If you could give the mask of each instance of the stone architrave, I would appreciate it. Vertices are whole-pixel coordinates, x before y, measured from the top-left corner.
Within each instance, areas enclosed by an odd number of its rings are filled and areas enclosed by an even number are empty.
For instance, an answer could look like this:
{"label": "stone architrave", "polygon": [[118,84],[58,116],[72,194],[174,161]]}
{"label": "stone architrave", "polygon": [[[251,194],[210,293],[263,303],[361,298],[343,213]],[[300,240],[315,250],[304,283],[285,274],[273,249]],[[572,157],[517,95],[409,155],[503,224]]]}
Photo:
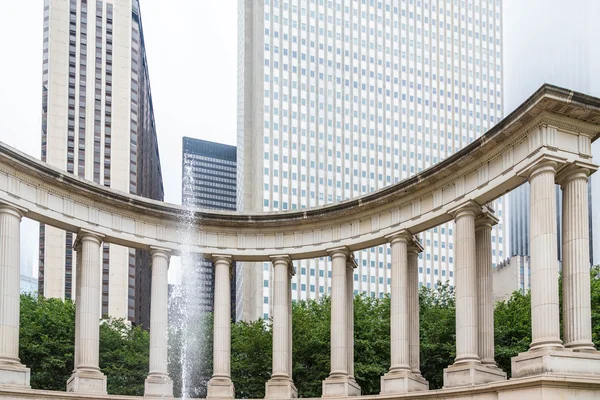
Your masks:
{"label": "stone architrave", "polygon": [[322,397],[335,397],[356,396],[360,396],[360,388],[356,383],[354,379],[350,379],[348,372],[348,316],[347,312],[348,306],[348,292],[346,288],[347,280],[346,275],[347,261],[351,254],[345,246],[328,250],[332,261],[331,328],[331,369],[329,377],[324,380],[322,384]]}
{"label": "stone architrave", "polygon": [[213,374],[208,384],[207,391],[207,398],[224,398],[233,399],[235,396],[235,389],[230,374],[231,366],[231,298],[230,291],[231,279],[232,257],[227,255],[212,255],[215,271],[214,308],[213,345]]}
{"label": "stone architrave", "polygon": [[499,370],[485,367],[481,362],[479,354],[479,323],[476,258],[476,243],[475,220],[477,214],[481,212],[481,206],[472,201],[468,201],[449,211],[455,219],[455,234],[454,238],[455,254],[456,332],[456,356],[454,364],[444,370],[444,388],[477,385],[506,379],[506,374]]}
{"label": "stone architrave", "polygon": [[294,273],[292,262],[289,256],[272,256],[274,275],[273,283],[274,287],[273,304],[273,342],[272,373],[271,378],[266,384],[265,398],[270,399],[288,399],[297,397],[297,390],[293,383],[291,365],[291,279]]}
{"label": "stone architrave", "polygon": [[411,335],[413,343],[419,340],[414,338],[411,324],[416,325],[418,330],[418,320],[410,321],[408,316],[414,315],[414,310],[410,306],[414,306],[414,298],[409,299],[409,295],[414,296],[416,288],[410,291],[409,286],[417,283],[409,281],[409,267],[416,267],[413,265],[409,266],[409,246],[412,253],[421,246],[414,239],[411,233],[406,230],[402,230],[386,237],[391,246],[391,300],[390,308],[391,366],[389,372],[381,377],[381,394],[400,393],[428,390],[429,384],[417,373],[413,372],[413,368],[417,370],[414,357],[411,364]]}
{"label": "stone architrave", "polygon": [[151,248],[152,264],[150,334],[149,374],[145,381],[145,388],[144,397],[148,397],[173,398],[173,382],[167,372],[168,356],[168,273],[170,254],[170,250],[159,248]]}
{"label": "stone architrave", "polygon": [[20,227],[23,211],[17,208],[4,204],[0,204],[0,386],[7,386],[19,388],[30,388],[30,369],[21,363],[19,357],[20,297]]}

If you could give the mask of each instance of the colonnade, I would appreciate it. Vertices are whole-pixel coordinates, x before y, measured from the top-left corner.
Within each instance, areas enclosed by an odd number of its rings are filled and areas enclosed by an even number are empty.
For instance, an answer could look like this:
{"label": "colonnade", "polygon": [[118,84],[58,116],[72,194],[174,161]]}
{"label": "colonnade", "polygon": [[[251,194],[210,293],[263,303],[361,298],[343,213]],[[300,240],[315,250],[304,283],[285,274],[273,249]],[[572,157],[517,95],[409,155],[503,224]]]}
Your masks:
{"label": "colonnade", "polygon": [[[595,165],[575,162],[559,170],[560,163],[546,156],[521,172],[531,184],[530,224],[532,341],[530,350],[513,358],[512,377],[561,372],[600,375],[600,357],[592,344],[589,263],[588,176],[596,169]],[[444,370],[444,386],[448,388],[482,384],[506,379],[506,374],[497,367],[494,358],[494,309],[492,283],[491,228],[498,220],[490,208],[469,199],[447,211],[455,222],[456,356],[454,363]],[[420,372],[419,343],[418,258],[423,249],[413,232],[401,229],[386,236],[391,248],[391,368],[381,379],[381,393],[386,394],[428,390],[428,384]],[[104,238],[100,233],[82,229],[78,232],[74,248],[77,254],[75,350],[75,370],[66,385],[69,392],[106,394],[106,378],[99,368],[99,333],[101,281],[101,250]],[[29,369],[19,361],[19,281],[20,221],[26,211],[8,204],[0,204],[0,385],[29,387]],[[323,381],[323,397],[343,397],[361,395],[354,374],[353,270],[356,266],[351,252],[345,245],[327,250],[332,261],[331,304],[331,367],[329,376]],[[276,399],[298,397],[292,374],[291,280],[294,270],[290,255],[271,255],[274,271],[272,377],[266,384],[266,397]],[[146,397],[171,397],[174,387],[167,371],[167,354],[168,272],[170,250],[151,246],[152,264],[150,347],[149,373],[145,383]],[[212,257],[215,265],[213,376],[208,385],[208,398],[233,398],[235,393],[230,368],[231,346],[230,284],[233,256],[215,253]],[[559,308],[555,183],[561,184],[563,200],[563,341],[560,336]]]}

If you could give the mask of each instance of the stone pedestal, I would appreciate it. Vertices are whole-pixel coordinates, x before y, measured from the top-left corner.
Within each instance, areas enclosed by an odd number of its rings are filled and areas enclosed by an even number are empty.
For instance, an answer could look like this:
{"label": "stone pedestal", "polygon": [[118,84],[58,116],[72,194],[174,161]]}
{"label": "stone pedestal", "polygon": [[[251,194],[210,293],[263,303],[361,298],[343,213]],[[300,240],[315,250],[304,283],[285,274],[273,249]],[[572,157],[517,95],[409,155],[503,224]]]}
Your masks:
{"label": "stone pedestal", "polygon": [[420,375],[415,374],[411,371],[399,371],[397,372],[389,372],[381,377],[381,394],[396,393],[405,393],[417,391],[424,391],[429,389],[429,383]]}
{"label": "stone pedestal", "polygon": [[342,376],[330,376],[323,381],[322,386],[322,397],[339,397],[356,396],[360,396],[361,392],[360,387],[354,379],[346,375]]}
{"label": "stone pedestal", "polygon": [[70,377],[67,382],[67,392],[86,393],[103,394],[107,394],[107,383],[106,376],[99,371],[78,369]]}
{"label": "stone pedestal", "polygon": [[173,398],[173,383],[172,379],[168,376],[164,375],[151,375],[146,378],[145,382],[145,386],[144,397],[149,398],[159,397],[160,398]]}
{"label": "stone pedestal", "polygon": [[574,351],[563,348],[548,348],[546,347],[521,353],[517,356],[512,358],[511,363],[512,378],[520,378],[538,375],[577,375],[594,376],[600,379],[600,352],[593,350],[588,352]]}
{"label": "stone pedestal", "polygon": [[7,386],[23,388],[30,388],[30,369],[26,367],[20,363],[2,363],[0,366],[0,386]]}
{"label": "stone pedestal", "polygon": [[449,388],[478,385],[493,382],[506,380],[508,375],[497,367],[488,367],[476,362],[465,362],[467,363],[454,364],[444,369],[443,376],[444,388]]}
{"label": "stone pedestal", "polygon": [[215,377],[213,376],[210,380],[208,384],[207,391],[207,399],[225,398],[232,399],[235,397],[235,391],[233,383],[230,378],[226,377]]}
{"label": "stone pedestal", "polygon": [[265,399],[292,399],[298,397],[296,388],[292,380],[284,378],[271,378],[266,384]]}

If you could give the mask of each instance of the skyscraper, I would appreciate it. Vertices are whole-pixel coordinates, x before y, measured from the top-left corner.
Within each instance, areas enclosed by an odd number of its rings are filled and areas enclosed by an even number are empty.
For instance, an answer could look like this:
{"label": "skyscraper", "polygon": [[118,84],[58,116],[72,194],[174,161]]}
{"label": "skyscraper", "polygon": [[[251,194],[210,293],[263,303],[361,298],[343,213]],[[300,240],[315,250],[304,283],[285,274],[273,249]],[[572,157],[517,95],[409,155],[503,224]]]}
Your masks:
{"label": "skyscraper", "polygon": [[[517,107],[526,96],[545,82],[596,96],[600,95],[600,81],[595,78],[600,67],[600,56],[595,50],[594,38],[600,36],[600,27],[596,22],[596,16],[600,14],[600,4],[592,0],[580,2],[580,8],[586,8],[586,13],[580,13],[576,8],[564,7],[564,3],[559,0],[533,0],[526,2],[507,2],[507,23],[511,27],[506,36],[506,109],[509,111]],[[510,222],[509,226],[510,248],[509,256],[529,256],[529,184],[524,184],[509,194],[509,202]],[[596,205],[600,200],[600,177],[596,173],[590,177],[589,193],[590,217],[590,261],[594,264],[600,263],[600,217],[600,211]],[[557,226],[560,228],[562,217],[562,196],[557,185]],[[600,164],[600,142],[596,141],[592,145],[593,163]],[[571,30],[563,31],[554,29],[557,23],[566,20],[573,21]],[[558,260],[562,258],[562,245],[561,230],[557,228],[558,238]],[[528,20],[528,26],[523,25]]]}
{"label": "skyscraper", "polygon": [[[238,23],[238,206],[245,211],[299,209],[340,201],[374,191],[416,174],[466,146],[501,119],[503,114],[502,69],[502,5],[500,0],[437,1],[417,0],[365,0],[350,2],[339,0],[240,0]],[[420,235],[426,250],[421,255],[419,273],[421,283],[431,288],[439,281],[453,280],[453,223],[448,223]],[[244,289],[238,296],[238,316],[248,320],[269,315],[271,266],[267,263],[258,266],[244,263],[238,276]],[[355,253],[358,263],[354,278],[354,292],[380,297],[390,290],[390,262],[389,245]],[[295,261],[296,273],[292,283],[293,299],[316,298],[330,289],[330,261],[322,259]],[[502,222],[492,232],[494,263],[505,257],[504,226]],[[502,199],[494,206],[502,221],[503,203]]]}
{"label": "skyscraper", "polygon": [[[182,204],[196,208],[219,210],[236,210],[237,188],[236,164],[237,156],[237,147],[183,136],[182,157]],[[198,301],[197,310],[201,312],[212,312],[214,307],[214,267],[212,261],[201,257],[197,257],[193,262],[198,266]],[[234,276],[231,287],[231,297],[232,317],[235,318],[236,293],[235,264],[233,270]]]}
{"label": "skyscraper", "polygon": [[[42,128],[42,160],[75,175],[118,190],[159,200],[163,199],[162,177],[153,111],[140,10],[138,0],[44,0]],[[125,319],[148,326],[150,279],[147,256],[142,252],[115,245],[103,245],[103,277],[102,314]],[[40,227],[39,292],[47,297],[70,298],[75,285],[75,259],[71,250],[75,234],[43,225]]]}

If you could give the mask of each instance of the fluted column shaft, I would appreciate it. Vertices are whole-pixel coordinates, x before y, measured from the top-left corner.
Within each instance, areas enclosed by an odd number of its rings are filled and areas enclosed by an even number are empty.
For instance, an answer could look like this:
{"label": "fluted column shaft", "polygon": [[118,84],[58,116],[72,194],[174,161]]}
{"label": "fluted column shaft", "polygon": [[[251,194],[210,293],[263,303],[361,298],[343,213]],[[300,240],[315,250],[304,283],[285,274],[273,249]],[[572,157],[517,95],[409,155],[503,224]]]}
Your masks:
{"label": "fluted column shaft", "polygon": [[390,372],[405,371],[410,371],[409,340],[408,315],[407,293],[408,273],[408,242],[411,237],[406,233],[402,233],[388,238],[391,244],[391,302],[390,307],[391,361]]}
{"label": "fluted column shaft", "polygon": [[[76,253],[76,268],[75,291],[75,304],[76,308],[81,301],[81,276],[82,254],[81,241],[76,240],[73,247]],[[79,365],[79,332],[80,328],[79,323],[81,322],[76,319],[75,324],[75,337],[74,360],[74,365]]]}
{"label": "fluted column shaft", "polygon": [[78,357],[75,361],[75,371],[81,371],[100,372],[99,365],[99,323],[101,316],[100,310],[101,288],[101,280],[99,271],[101,271],[101,256],[102,236],[97,234],[84,231],[80,231],[77,238],[81,251],[81,266],[78,278],[80,292],[76,306],[76,326],[78,326]]}
{"label": "fluted column shaft", "polygon": [[22,214],[18,209],[5,205],[0,205],[0,364],[16,364],[20,365],[19,352],[20,296],[20,226]]}
{"label": "fluted column shaft", "polygon": [[289,324],[290,316],[289,303],[290,287],[290,276],[289,271],[290,265],[290,261],[288,257],[277,257],[273,259],[274,269],[274,278],[273,283],[274,287],[273,294],[273,345],[272,368],[272,378],[290,378],[290,374],[289,370],[290,366],[290,328]]}
{"label": "fluted column shaft", "polygon": [[227,256],[213,256],[215,272],[214,306],[213,351],[213,378],[230,379],[231,339],[231,302],[230,289],[231,257]]}
{"label": "fluted column shaft", "polygon": [[348,357],[347,344],[348,339],[347,330],[347,302],[346,279],[346,266],[348,255],[348,251],[344,249],[336,250],[331,253],[332,265],[332,276],[331,317],[331,366],[330,377],[343,376],[347,376]]}
{"label": "fluted column shaft", "polygon": [[350,256],[347,261],[346,266],[346,296],[348,304],[347,305],[347,358],[348,364],[347,368],[348,376],[354,378],[354,289],[353,291],[354,283],[354,270],[356,265],[352,256]]}
{"label": "fluted column shaft", "polygon": [[419,329],[420,325],[419,312],[420,314],[419,303],[418,268],[418,255],[421,249],[413,244],[408,247],[408,271],[407,292],[409,341],[409,362],[411,371],[416,375],[420,375],[420,334]]}
{"label": "fluted column shaft", "polygon": [[151,249],[152,264],[151,299],[150,324],[150,334],[149,375],[160,375],[164,376],[168,375],[167,369],[168,361],[167,355],[168,347],[168,271],[170,251],[163,249],[155,249]]}
{"label": "fluted column shaft", "polygon": [[481,360],[482,364],[489,366],[496,366],[494,358],[494,308],[493,287],[492,264],[491,231],[493,225],[497,223],[497,218],[485,214],[476,219],[476,264],[477,286],[478,312],[478,353]]}
{"label": "fluted column shaft", "polygon": [[455,364],[470,362],[480,363],[480,359],[478,355],[478,315],[476,271],[476,264],[475,215],[478,210],[475,206],[467,206],[455,212],[455,273],[456,295],[456,353]]}
{"label": "fluted column shaft", "polygon": [[532,336],[531,349],[546,347],[563,347],[560,337],[559,320],[558,273],[556,223],[557,219],[555,179],[556,162],[547,161],[541,163],[534,168],[529,176],[530,188],[530,241]]}
{"label": "fluted column shaft", "polygon": [[292,336],[292,297],[291,278],[295,275],[295,271],[293,265],[290,260],[288,272],[288,281],[287,285],[288,301],[288,360],[288,374],[291,381],[293,378],[293,362],[292,353],[293,355],[292,345],[293,341]]}
{"label": "fluted column shaft", "polygon": [[592,342],[590,280],[588,198],[588,180],[589,170],[582,168],[574,168],[561,178],[563,202],[563,221],[562,230],[563,260],[562,279],[563,291],[563,323],[564,343],[566,347],[581,351],[596,349]]}

